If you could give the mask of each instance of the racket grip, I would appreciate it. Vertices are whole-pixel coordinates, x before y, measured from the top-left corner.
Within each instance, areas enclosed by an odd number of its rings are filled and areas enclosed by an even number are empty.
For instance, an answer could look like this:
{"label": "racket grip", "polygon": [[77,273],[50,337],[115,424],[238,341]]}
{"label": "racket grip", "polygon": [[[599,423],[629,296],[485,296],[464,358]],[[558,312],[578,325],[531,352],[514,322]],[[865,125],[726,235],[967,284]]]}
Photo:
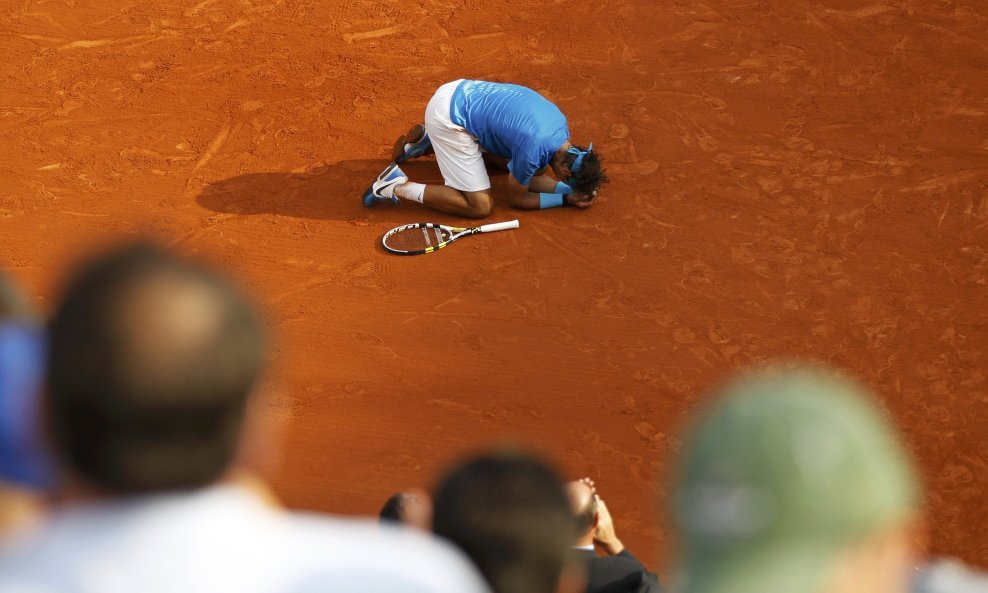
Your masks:
{"label": "racket grip", "polygon": [[489,224],[479,227],[479,232],[484,233],[513,229],[519,227],[519,220],[515,220]]}

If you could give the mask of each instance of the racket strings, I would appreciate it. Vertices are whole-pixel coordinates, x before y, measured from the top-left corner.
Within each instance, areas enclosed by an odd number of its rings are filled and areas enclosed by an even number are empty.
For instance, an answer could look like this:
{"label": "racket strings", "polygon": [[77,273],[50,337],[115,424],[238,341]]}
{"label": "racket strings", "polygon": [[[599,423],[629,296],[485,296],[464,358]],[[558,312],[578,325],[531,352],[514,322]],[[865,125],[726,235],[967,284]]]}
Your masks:
{"label": "racket strings", "polygon": [[415,227],[402,230],[387,237],[386,242],[389,247],[401,251],[417,251],[436,246],[450,238],[451,234],[440,228]]}

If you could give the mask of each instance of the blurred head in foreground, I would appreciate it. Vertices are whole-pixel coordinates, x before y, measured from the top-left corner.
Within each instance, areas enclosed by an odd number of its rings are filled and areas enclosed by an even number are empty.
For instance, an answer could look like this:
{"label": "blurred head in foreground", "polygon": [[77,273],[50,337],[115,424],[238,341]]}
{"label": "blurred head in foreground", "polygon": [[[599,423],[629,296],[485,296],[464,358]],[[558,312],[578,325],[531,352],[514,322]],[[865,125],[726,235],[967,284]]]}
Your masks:
{"label": "blurred head in foreground", "polygon": [[674,516],[682,543],[683,582],[685,593],[896,593],[904,591],[918,556],[918,488],[908,456],[889,423],[861,389],[849,381],[814,370],[770,370],[743,377],[728,385],[687,437],[676,490]]}
{"label": "blurred head in foreground", "polygon": [[468,459],[445,476],[436,492],[433,525],[435,533],[453,542],[470,557],[496,593],[555,593],[563,591],[583,591],[585,581],[581,569],[570,559],[570,548],[577,535],[577,529],[562,482],[553,469],[537,458],[519,453],[496,453],[481,455]]}
{"label": "blurred head in foreground", "polygon": [[104,494],[116,495],[198,488],[220,480],[234,460],[248,396],[263,364],[263,342],[259,322],[249,304],[231,285],[207,269],[145,244],[122,248],[88,262],[70,282],[50,325],[49,410],[55,453],[67,474],[85,488]]}
{"label": "blurred head in foreground", "polygon": [[431,531],[432,525],[432,503],[428,494],[422,490],[416,489],[394,494],[386,501],[379,514],[380,522],[388,524],[402,524],[420,529],[424,531]]}

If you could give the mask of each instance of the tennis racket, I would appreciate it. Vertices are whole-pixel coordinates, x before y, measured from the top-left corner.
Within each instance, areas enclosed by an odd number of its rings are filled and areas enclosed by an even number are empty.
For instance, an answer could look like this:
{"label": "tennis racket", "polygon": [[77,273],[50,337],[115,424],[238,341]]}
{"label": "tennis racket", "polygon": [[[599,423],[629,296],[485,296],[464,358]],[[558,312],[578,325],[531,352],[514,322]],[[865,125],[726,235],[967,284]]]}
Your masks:
{"label": "tennis racket", "polygon": [[429,253],[443,248],[464,236],[519,228],[519,220],[505,221],[471,228],[455,227],[431,223],[417,223],[400,226],[389,231],[382,237],[382,243],[385,249],[395,254],[408,255],[416,255]]}

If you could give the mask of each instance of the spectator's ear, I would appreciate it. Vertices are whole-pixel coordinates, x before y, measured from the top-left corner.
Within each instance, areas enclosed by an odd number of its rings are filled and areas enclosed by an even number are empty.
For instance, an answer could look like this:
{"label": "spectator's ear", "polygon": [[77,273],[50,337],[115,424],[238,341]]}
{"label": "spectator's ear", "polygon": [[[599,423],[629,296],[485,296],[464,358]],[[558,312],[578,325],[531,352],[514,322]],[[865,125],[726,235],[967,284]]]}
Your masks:
{"label": "spectator's ear", "polygon": [[595,530],[598,526],[600,517],[599,518],[599,513],[594,513],[594,516],[591,528],[591,530]]}
{"label": "spectator's ear", "polygon": [[235,469],[242,469],[261,475],[275,475],[281,469],[283,460],[281,443],[285,442],[285,436],[289,427],[286,416],[269,413],[280,394],[269,388],[258,387],[248,399],[234,465]]}

